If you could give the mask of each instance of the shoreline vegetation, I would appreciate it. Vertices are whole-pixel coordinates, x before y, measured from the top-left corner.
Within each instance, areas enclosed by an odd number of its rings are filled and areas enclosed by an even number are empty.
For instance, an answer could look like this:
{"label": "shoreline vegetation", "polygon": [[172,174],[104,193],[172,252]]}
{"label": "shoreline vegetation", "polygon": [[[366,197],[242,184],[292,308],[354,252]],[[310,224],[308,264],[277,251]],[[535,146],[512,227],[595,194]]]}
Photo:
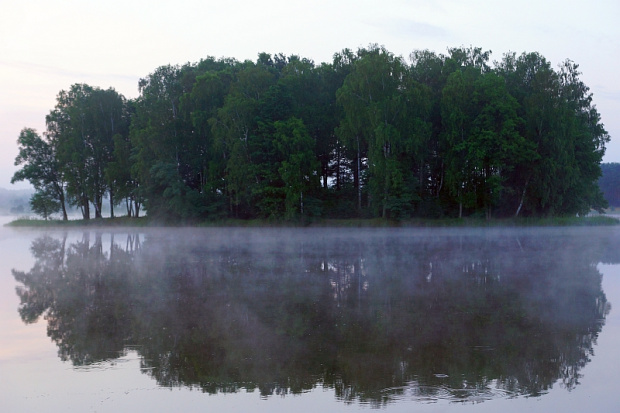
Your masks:
{"label": "shoreline vegetation", "polygon": [[56,228],[79,228],[84,227],[93,228],[138,227],[210,227],[265,228],[269,227],[284,228],[306,227],[323,228],[333,227],[340,228],[430,228],[453,227],[548,227],[556,226],[560,227],[577,226],[613,226],[620,225],[620,217],[605,215],[595,215],[584,217],[513,218],[495,219],[476,218],[420,219],[392,220],[380,218],[360,219],[319,219],[294,221],[261,219],[246,220],[234,219],[227,219],[215,221],[206,221],[166,222],[145,217],[139,218],[124,216],[124,217],[66,220],[47,220],[32,218],[20,218],[3,225],[9,227]]}
{"label": "shoreline vegetation", "polygon": [[580,78],[579,65],[567,58],[556,68],[538,52],[505,53],[500,60],[491,60],[491,52],[473,46],[449,48],[446,54],[417,49],[407,57],[397,56],[380,45],[344,51],[335,53],[332,62],[320,63],[294,55],[260,53],[256,61],[208,57],[192,64],[162,66],[138,81],[139,98],[127,99],[113,89],[77,83],[59,93],[54,107],[45,118],[45,131],[24,127],[18,138],[19,153],[12,182],[27,181],[36,189],[30,201],[31,210],[46,219],[61,213],[67,221],[70,207],[79,210],[83,219],[102,219],[105,201],[112,215],[149,216],[149,224],[185,225],[199,223],[249,225],[332,225],[339,222],[364,226],[409,225],[435,226],[506,223],[515,218],[565,217],[586,216],[592,209],[601,212],[609,206],[598,185],[606,142],[610,141],[588,87]]}

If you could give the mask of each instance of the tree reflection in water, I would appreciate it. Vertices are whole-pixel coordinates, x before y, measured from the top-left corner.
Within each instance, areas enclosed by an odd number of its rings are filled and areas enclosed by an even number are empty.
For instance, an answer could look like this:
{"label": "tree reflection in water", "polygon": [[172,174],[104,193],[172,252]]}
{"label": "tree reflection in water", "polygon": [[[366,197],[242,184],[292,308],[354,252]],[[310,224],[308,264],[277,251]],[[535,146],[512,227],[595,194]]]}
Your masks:
{"label": "tree reflection in water", "polygon": [[80,241],[67,245],[66,237],[43,237],[33,242],[31,249],[36,262],[30,272],[12,271],[22,285],[16,290],[22,302],[18,311],[26,324],[44,316],[60,357],[78,366],[113,359],[136,347],[143,367],[162,386],[190,386],[211,393],[259,389],[261,396],[303,392],[318,386],[334,389],[336,396],[347,402],[361,401],[379,405],[403,397],[425,400],[483,400],[495,397],[543,394],[556,382],[570,390],[579,384],[580,372],[593,354],[593,347],[609,308],[596,265],[609,240],[587,235],[583,230],[505,231],[327,230],[263,230],[231,229],[224,233],[211,229],[157,232],[112,237],[104,249],[101,233],[85,233]]}

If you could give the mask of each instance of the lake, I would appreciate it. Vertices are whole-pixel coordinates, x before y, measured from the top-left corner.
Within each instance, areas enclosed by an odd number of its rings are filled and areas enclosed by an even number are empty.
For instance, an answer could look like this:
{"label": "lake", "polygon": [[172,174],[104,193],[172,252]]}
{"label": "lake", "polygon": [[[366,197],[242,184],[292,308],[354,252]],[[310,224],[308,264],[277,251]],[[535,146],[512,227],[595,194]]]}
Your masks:
{"label": "lake", "polygon": [[86,229],[17,229],[2,227],[0,231],[0,371],[2,410],[14,412],[63,411],[118,412],[122,411],[311,412],[321,411],[454,412],[548,412],[619,411],[620,319],[615,306],[620,300],[620,228],[434,228],[362,229],[352,228]]}

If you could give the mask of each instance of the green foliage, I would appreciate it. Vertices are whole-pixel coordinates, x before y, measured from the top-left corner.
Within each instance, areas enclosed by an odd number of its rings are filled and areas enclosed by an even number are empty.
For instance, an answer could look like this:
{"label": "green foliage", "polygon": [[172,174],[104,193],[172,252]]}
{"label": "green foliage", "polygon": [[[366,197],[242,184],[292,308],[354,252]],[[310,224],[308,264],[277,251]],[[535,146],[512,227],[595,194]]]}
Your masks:
{"label": "green foliage", "polygon": [[22,165],[13,180],[29,180],[37,189],[51,195],[64,207],[64,197],[81,208],[85,219],[89,219],[91,205],[99,218],[103,196],[109,197],[111,209],[125,202],[128,216],[138,216],[143,205],[149,215],[176,220],[331,217],[403,219],[436,217],[538,217],[583,215],[607,205],[597,184],[601,172],[600,165],[609,138],[576,64],[567,59],[556,71],[539,53],[507,54],[492,66],[489,52],[478,48],[449,48],[446,56],[421,49],[411,53],[409,63],[380,46],[371,45],[355,52],[347,49],[335,54],[332,62],[319,65],[299,56],[260,54],[255,62],[208,58],[194,64],[161,66],[139,81],[140,97],[128,102],[114,90],[76,84],[58,94],[56,107],[48,115],[44,139],[28,128],[21,132],[16,165]]}
{"label": "green foliage", "polygon": [[129,118],[125,99],[113,89],[104,90],[84,84],[75,84],[67,91],[62,91],[58,94],[56,106],[46,117],[47,135],[56,147],[56,158],[60,165],[67,183],[66,187],[69,201],[80,207],[84,218],[90,219],[90,204],[94,207],[96,219],[101,217],[102,203],[104,195],[108,191],[114,192],[113,182],[106,178],[106,170],[114,155],[114,136],[118,134],[127,136],[129,125]]}
{"label": "green foliage", "polygon": [[150,193],[161,193],[161,197],[149,198],[146,199],[146,207],[151,215],[157,218],[166,219],[194,219],[200,216],[206,209],[204,202],[201,202],[201,195],[187,187],[180,178],[178,170],[174,164],[166,163],[161,162],[154,165],[151,169],[151,185],[154,185],[147,191]]}
{"label": "green foliage", "polygon": [[[57,202],[62,213],[64,221],[68,219],[66,210],[65,199],[65,175],[58,156],[58,147],[57,142],[48,138],[44,139],[39,136],[34,129],[28,128],[23,128],[18,139],[19,153],[15,160],[15,166],[23,165],[21,169],[17,171],[11,179],[11,183],[26,180],[30,182],[38,193],[45,194],[46,201],[42,203],[47,205],[52,202],[51,198]],[[38,209],[41,204],[42,200],[37,200]]]}
{"label": "green foliage", "polygon": [[[284,184],[285,202],[285,217],[291,219],[297,216],[307,214],[308,210],[304,208],[304,204],[308,202],[309,195],[316,191],[319,185],[318,170],[320,166],[314,155],[314,142],[311,138],[302,120],[294,117],[287,120],[274,122],[276,146],[283,159],[278,171]],[[304,193],[306,198],[304,201]]]}
{"label": "green foliage", "polygon": [[41,216],[47,221],[51,216],[51,215],[60,211],[61,209],[61,205],[53,192],[49,190],[44,190],[42,191],[38,191],[33,194],[30,200],[30,204],[32,211]]}

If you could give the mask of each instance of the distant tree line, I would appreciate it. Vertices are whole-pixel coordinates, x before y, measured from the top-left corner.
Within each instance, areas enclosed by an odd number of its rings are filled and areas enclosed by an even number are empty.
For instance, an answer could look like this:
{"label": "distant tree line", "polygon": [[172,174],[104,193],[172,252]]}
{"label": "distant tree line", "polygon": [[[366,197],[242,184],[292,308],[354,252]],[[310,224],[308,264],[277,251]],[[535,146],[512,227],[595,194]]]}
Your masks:
{"label": "distant tree line", "polygon": [[257,62],[210,57],[193,64],[160,67],[139,82],[140,97],[129,101],[115,91],[78,84],[58,94],[56,107],[47,115],[44,136],[26,127],[18,138],[20,151],[15,163],[22,166],[12,181],[29,180],[37,190],[32,202],[66,214],[66,203],[80,207],[84,218],[100,217],[104,198],[109,200],[112,217],[117,206],[123,203],[129,216],[138,216],[143,208],[150,216],[169,219],[272,218],[335,217],[483,217],[575,215],[607,205],[597,184],[608,135],[603,126],[587,86],[579,78],[578,65],[567,59],[555,71],[540,53],[505,54],[500,62],[489,63],[490,53],[479,48],[451,48],[446,55],[424,50],[413,51],[408,62],[377,45],[355,51],[346,49],[333,55],[333,62],[319,64],[297,56],[259,54]]}
{"label": "distant tree line", "polygon": [[599,180],[599,186],[605,198],[611,206],[617,207],[620,206],[620,163],[603,163],[601,166],[602,174]]}

